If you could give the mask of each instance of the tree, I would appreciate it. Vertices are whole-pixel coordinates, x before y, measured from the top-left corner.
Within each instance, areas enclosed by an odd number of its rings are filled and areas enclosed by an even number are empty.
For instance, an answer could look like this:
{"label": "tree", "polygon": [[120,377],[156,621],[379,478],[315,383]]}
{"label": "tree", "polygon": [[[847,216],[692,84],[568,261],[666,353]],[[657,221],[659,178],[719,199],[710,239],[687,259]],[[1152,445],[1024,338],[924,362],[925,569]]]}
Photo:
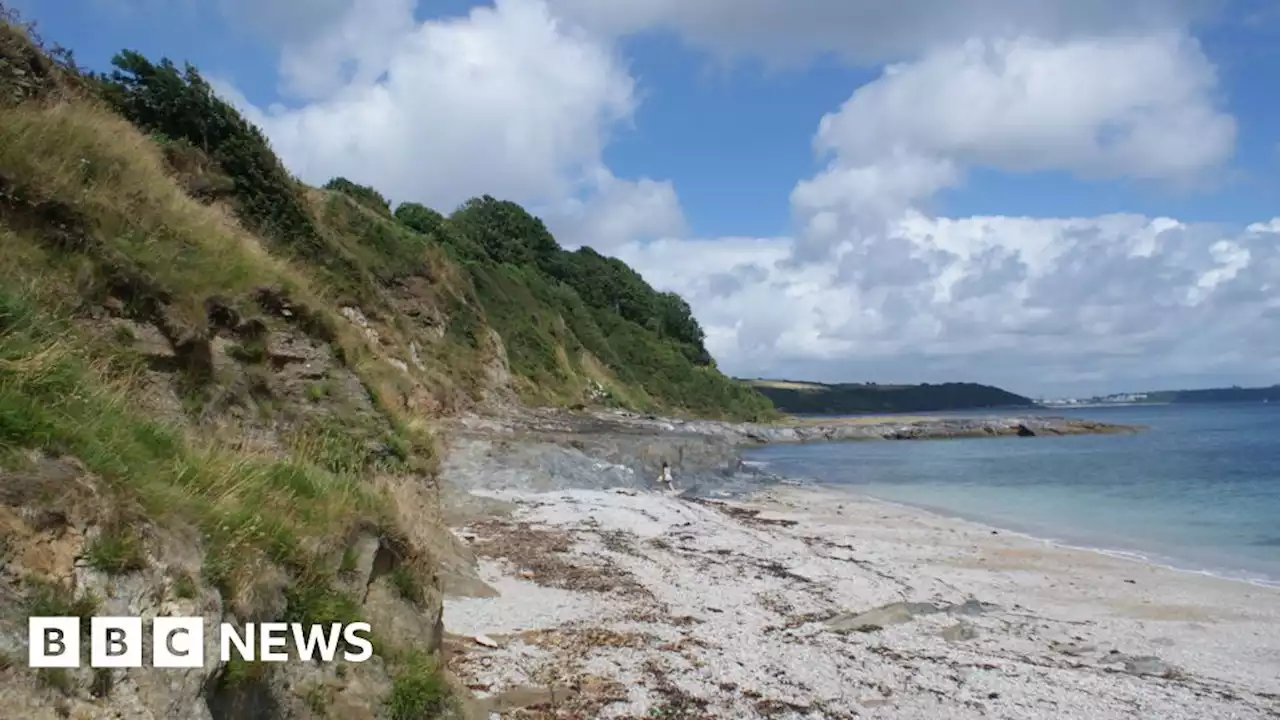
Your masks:
{"label": "tree", "polygon": [[518,265],[535,264],[562,251],[559,245],[540,219],[533,216],[518,204],[508,201],[500,201],[486,195],[466,201],[449,219],[452,226],[478,244],[493,261]]}
{"label": "tree", "polygon": [[380,213],[390,214],[390,202],[374,188],[352,182],[344,177],[334,177],[323,188],[343,193],[365,206]]}

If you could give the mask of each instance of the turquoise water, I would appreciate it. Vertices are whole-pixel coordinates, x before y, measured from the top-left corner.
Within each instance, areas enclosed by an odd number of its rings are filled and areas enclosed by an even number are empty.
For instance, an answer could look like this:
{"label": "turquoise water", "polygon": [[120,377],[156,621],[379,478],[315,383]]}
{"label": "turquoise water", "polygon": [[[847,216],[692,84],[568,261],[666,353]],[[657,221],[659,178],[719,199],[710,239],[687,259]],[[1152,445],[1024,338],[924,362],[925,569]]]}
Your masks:
{"label": "turquoise water", "polygon": [[1280,404],[1112,407],[1049,411],[1044,414],[1079,416],[1107,422],[1147,425],[1151,429],[1135,435],[834,443],[769,447],[749,452],[746,459],[761,463],[767,472],[815,483],[846,488],[863,495],[922,508],[1073,545],[1132,554],[1175,567],[1280,585]]}

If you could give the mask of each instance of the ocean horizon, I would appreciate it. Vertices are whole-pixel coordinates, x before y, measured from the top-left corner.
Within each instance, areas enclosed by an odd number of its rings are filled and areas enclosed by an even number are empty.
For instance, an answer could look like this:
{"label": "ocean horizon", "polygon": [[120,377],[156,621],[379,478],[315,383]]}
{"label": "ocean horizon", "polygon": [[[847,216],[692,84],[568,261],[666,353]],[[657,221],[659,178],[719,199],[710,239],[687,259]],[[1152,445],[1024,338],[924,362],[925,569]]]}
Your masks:
{"label": "ocean horizon", "polygon": [[[820,486],[970,521],[1072,547],[1084,548],[1190,571],[1280,587],[1280,436],[1273,430],[1280,418],[1280,405],[1260,404],[1119,405],[1084,408],[1026,409],[1023,414],[1047,414],[1148,427],[1138,434],[1031,438],[1014,437],[913,441],[880,441],[768,446],[745,453],[747,462],[789,482]],[[919,415],[975,415],[979,412],[912,413]]]}

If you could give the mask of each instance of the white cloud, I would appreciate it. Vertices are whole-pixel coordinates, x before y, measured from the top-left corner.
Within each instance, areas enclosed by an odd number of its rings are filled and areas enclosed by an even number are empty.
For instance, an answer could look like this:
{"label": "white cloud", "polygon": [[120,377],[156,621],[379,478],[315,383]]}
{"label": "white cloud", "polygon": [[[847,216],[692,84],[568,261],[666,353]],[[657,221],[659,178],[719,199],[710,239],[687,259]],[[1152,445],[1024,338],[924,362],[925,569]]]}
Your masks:
{"label": "white cloud", "polygon": [[631,181],[616,178],[602,166],[597,172],[586,200],[573,196],[557,204],[548,206],[542,211],[542,216],[562,246],[572,249],[587,244],[602,252],[609,253],[621,242],[641,241],[682,235],[688,227],[673,184],[669,181],[657,181],[647,178]]}
{"label": "white cloud", "polygon": [[[603,246],[683,230],[683,218],[670,183],[615,178],[600,158],[614,126],[629,121],[636,106],[633,79],[614,49],[551,15],[541,0],[499,0],[494,7],[478,7],[461,17],[415,22],[410,0],[377,3],[358,0],[335,0],[324,7],[329,15],[307,35],[291,35],[284,41],[281,65],[282,84],[306,101],[298,107],[254,108],[224,83],[219,89],[262,127],[289,168],[311,183],[322,183],[337,175],[374,186],[395,201],[421,201],[447,213],[470,197],[485,194],[515,200],[546,214],[549,224],[582,241]],[[258,19],[264,30],[286,23],[296,4],[270,1]]]}
{"label": "white cloud", "polygon": [[1054,40],[1083,36],[1123,35],[1182,26],[1222,4],[1219,0],[936,0],[698,0],[632,0],[613,2],[594,0],[551,0],[556,10],[602,33],[621,35],[656,29],[675,31],[695,45],[723,55],[760,55],[782,63],[800,62],[822,53],[831,53],[855,62],[873,64],[913,57],[931,49],[955,44],[976,37],[1029,35]]}
{"label": "white cloud", "polygon": [[[894,228],[895,251],[860,252],[856,247],[843,248],[832,265],[787,264],[794,242],[788,238],[667,241],[626,247],[620,255],[659,287],[684,294],[706,326],[709,348],[727,371],[748,375],[794,376],[799,373],[831,380],[932,381],[967,379],[990,382],[1029,392],[1086,386],[1101,388],[1144,386],[1150,379],[1204,376],[1274,378],[1280,371],[1280,333],[1273,332],[1280,317],[1280,220],[1235,231],[1130,215],[1083,219],[984,217],[949,220],[909,215]],[[841,263],[856,257],[857,275],[850,278]]]}
{"label": "white cloud", "polygon": [[814,141],[815,149],[832,159],[823,173],[796,186],[791,202],[805,229],[799,249],[801,258],[823,257],[826,250],[853,234],[876,233],[938,192],[961,182],[966,167],[983,166],[1014,172],[1065,170],[1087,178],[1126,177],[1188,185],[1225,161],[1233,151],[1236,122],[1217,107],[1215,70],[1193,40],[1175,32],[1138,37],[1094,38],[1055,44],[1035,39],[974,41],[932,53],[917,61],[887,67],[880,78],[857,89],[841,108],[821,119]]}
{"label": "white cloud", "polygon": [[[1184,29],[1198,0],[1005,0],[873,2],[869,0],[743,0],[595,2],[560,0],[503,0],[455,19],[414,22],[408,0],[327,0],[308,23],[289,24],[301,5],[291,0],[260,0],[256,19],[262,31],[283,27],[282,84],[306,102],[295,109],[250,110],[292,170],[315,183],[339,174],[375,186],[395,200],[419,200],[446,211],[466,198],[485,193],[516,200],[541,213],[565,245],[590,244],[634,264],[656,286],[686,295],[705,328],[711,350],[729,372],[850,380],[907,381],[980,380],[1027,392],[1059,387],[1144,385],[1149,377],[1253,376],[1280,371],[1280,305],[1273,278],[1280,277],[1280,219],[1232,230],[1131,215],[1059,219],[997,217],[935,218],[924,212],[935,193],[960,184],[973,166],[1016,172],[1060,170],[1088,178],[1126,178],[1189,185],[1210,178],[1234,148],[1235,121],[1219,108],[1214,68]],[[613,127],[630,121],[637,104],[634,81],[609,36],[665,26],[712,50],[794,59],[832,51],[858,62],[898,61],[819,122],[813,143],[828,165],[794,187],[790,200],[797,227],[793,237],[681,240],[687,226],[672,182],[615,177],[601,159]]]}

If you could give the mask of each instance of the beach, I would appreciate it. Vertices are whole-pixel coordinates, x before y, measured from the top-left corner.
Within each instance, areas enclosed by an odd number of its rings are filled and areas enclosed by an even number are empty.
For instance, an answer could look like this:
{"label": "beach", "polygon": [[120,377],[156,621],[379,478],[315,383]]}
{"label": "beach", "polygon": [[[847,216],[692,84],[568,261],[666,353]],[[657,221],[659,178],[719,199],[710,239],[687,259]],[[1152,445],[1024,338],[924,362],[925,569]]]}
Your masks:
{"label": "beach", "polygon": [[475,718],[623,718],[1257,718],[1280,717],[1280,591],[1076,549],[828,489],[773,487],[736,502],[710,501],[633,487],[535,491],[471,488],[470,494],[506,508],[505,512],[460,516],[454,529],[459,544],[474,555],[484,588],[446,598],[445,616],[447,668],[477,696],[470,709]]}

